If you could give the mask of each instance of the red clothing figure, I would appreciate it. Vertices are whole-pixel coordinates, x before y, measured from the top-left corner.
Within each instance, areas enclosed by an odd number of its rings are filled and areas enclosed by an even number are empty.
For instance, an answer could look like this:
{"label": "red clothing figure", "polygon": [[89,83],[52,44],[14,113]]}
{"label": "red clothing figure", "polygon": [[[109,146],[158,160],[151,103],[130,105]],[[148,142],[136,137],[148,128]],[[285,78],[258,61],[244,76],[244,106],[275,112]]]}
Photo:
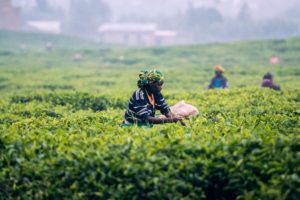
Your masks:
{"label": "red clothing figure", "polygon": [[269,59],[270,64],[278,64],[279,62],[279,58],[277,56],[273,55],[272,57],[271,55],[270,61]]}

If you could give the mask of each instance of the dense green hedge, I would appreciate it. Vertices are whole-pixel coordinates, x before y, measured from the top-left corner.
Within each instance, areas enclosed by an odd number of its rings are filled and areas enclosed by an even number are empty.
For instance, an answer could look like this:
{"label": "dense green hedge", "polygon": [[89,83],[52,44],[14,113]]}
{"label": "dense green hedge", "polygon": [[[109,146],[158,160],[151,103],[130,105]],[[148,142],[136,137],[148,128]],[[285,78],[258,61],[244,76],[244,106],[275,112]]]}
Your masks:
{"label": "dense green hedge", "polygon": [[0,144],[1,150],[0,196],[6,199],[15,199],[19,197],[23,199],[116,199],[205,199],[300,199],[300,180],[299,176],[300,170],[300,140],[298,136],[292,139],[278,137],[270,141],[252,140],[233,141],[229,144],[196,144],[192,142],[184,142],[175,139],[152,142],[135,145],[131,142],[120,144],[112,144],[95,149],[98,143],[90,144],[78,141],[66,146],[64,150],[60,149],[60,145],[56,144],[49,140],[38,143],[31,141],[19,141],[15,143],[7,144],[2,139]]}
{"label": "dense green hedge", "polygon": [[[300,150],[298,96],[297,91],[280,93],[270,90],[240,89],[228,91],[211,91],[180,96],[168,96],[169,101],[176,102],[176,98],[183,98],[193,102],[201,111],[199,116],[187,121],[188,127],[182,127],[177,124],[162,125],[151,128],[119,127],[125,110],[123,107],[126,101],[102,96],[96,96],[78,92],[46,92],[23,95],[14,95],[1,103],[0,110],[3,114],[0,118],[1,133],[0,138],[0,196],[7,199],[175,199],[300,199]],[[104,105],[105,110],[92,108],[94,104],[100,106]],[[220,102],[219,95],[223,97]]]}
{"label": "dense green hedge", "polygon": [[98,111],[105,110],[109,108],[113,108],[115,109],[119,108],[124,109],[126,108],[128,102],[117,98],[113,98],[105,96],[94,96],[87,93],[75,92],[72,93],[68,92],[63,93],[50,93],[42,94],[22,95],[24,96],[19,95],[13,96],[10,101],[12,103],[28,103],[33,101],[40,102],[48,102],[55,106],[59,105],[64,106],[68,105],[73,109],[77,110],[84,109],[90,109],[94,111]]}

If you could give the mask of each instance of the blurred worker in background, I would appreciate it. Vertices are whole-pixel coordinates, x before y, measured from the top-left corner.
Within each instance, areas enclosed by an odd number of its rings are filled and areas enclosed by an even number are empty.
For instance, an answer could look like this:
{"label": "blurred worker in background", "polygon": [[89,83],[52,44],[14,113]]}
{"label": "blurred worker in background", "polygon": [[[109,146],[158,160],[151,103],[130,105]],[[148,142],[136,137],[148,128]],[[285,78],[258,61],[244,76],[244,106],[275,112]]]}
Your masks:
{"label": "blurred worker in background", "polygon": [[279,57],[275,55],[272,55],[269,60],[269,63],[273,65],[278,64],[280,60],[279,61]]}
{"label": "blurred worker in background", "polygon": [[226,78],[226,77],[223,76],[223,74],[225,71],[225,70],[222,66],[218,65],[216,65],[215,67],[214,65],[215,75],[211,80],[210,85],[209,83],[208,89],[221,88],[221,89],[228,88],[228,82]]}
{"label": "blurred worker in background", "polygon": [[280,90],[280,86],[273,83],[273,75],[269,72],[267,72],[263,77],[262,83],[261,85],[262,87],[266,87],[276,90]]}

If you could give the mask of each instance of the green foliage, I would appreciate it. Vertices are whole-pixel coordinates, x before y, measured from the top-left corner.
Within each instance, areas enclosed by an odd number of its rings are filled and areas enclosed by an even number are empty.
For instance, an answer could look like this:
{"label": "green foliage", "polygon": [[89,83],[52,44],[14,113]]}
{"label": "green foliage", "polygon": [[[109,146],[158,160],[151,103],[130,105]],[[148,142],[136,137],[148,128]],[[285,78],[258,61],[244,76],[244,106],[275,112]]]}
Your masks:
{"label": "green foliage", "polygon": [[[300,199],[300,125],[299,56],[300,44],[299,39],[291,39],[275,41],[249,42],[166,48],[132,49],[103,49],[88,45],[80,50],[84,56],[82,61],[76,62],[72,61],[69,56],[78,51],[67,45],[49,52],[37,50],[39,43],[33,43],[33,47],[25,53],[8,46],[9,36],[6,42],[0,41],[4,46],[0,46],[0,89],[1,93],[0,106],[0,199],[296,199]],[[128,100],[135,88],[139,70],[151,65],[157,65],[166,75],[165,87],[163,93],[168,103],[172,105],[181,100],[196,106],[200,111],[199,115],[186,121],[186,128],[176,124],[155,125],[151,128],[145,127],[120,127]],[[213,74],[212,66],[218,63],[224,65],[230,86],[229,90],[204,90]],[[281,85],[282,91],[276,91],[260,88],[261,77],[267,71],[272,71],[275,75],[275,82]],[[268,64],[268,55],[277,54],[281,59],[280,65],[272,66]],[[23,35],[16,35],[21,39]],[[26,34],[25,37],[34,37]]]}
{"label": "green foliage", "polygon": [[88,93],[78,93],[74,92],[76,93],[63,93],[57,94],[53,93],[45,94],[37,94],[22,96],[13,96],[11,99],[10,103],[27,103],[32,102],[41,103],[45,102],[50,103],[55,106],[59,105],[62,106],[68,106],[73,109],[78,110],[86,109],[90,109],[94,111],[98,111],[105,110],[109,108],[113,108],[116,109],[118,108],[125,109],[126,107],[127,102],[121,101],[123,100],[117,99],[109,98],[105,96],[97,96],[97,97],[89,95]]}

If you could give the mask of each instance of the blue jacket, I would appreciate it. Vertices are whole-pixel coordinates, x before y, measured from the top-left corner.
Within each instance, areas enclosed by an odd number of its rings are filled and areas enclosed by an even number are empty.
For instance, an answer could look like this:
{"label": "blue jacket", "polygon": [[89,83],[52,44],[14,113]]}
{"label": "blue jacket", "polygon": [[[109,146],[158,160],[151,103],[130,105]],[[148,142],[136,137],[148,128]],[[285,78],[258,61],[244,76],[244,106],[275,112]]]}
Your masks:
{"label": "blue jacket", "polygon": [[148,116],[150,116],[154,117],[156,109],[160,110],[162,114],[166,114],[171,111],[168,105],[163,97],[161,93],[154,94],[155,104],[154,108],[150,102],[147,96],[146,90],[140,88],[133,93],[129,101],[127,109],[124,116],[127,121],[131,123],[145,123]]}

